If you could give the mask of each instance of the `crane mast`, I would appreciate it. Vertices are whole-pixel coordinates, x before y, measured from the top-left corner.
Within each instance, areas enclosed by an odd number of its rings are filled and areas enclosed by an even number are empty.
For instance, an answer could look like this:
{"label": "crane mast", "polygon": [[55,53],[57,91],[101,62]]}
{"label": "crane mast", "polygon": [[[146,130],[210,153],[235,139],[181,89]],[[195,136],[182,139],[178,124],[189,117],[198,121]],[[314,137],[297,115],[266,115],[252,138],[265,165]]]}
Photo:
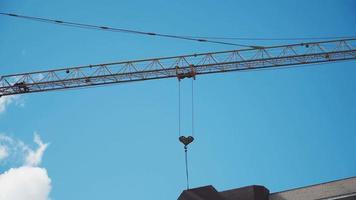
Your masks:
{"label": "crane mast", "polygon": [[246,71],[269,68],[280,68],[290,66],[299,66],[308,64],[319,63],[333,62],[356,59],[356,38],[348,39],[314,42],[275,46],[226,51],[195,54],[139,60],[99,64],[31,72],[0,76],[0,96],[49,91],[109,84],[158,79],[171,78],[175,77],[180,80],[184,78],[194,78],[198,75],[238,71]]}

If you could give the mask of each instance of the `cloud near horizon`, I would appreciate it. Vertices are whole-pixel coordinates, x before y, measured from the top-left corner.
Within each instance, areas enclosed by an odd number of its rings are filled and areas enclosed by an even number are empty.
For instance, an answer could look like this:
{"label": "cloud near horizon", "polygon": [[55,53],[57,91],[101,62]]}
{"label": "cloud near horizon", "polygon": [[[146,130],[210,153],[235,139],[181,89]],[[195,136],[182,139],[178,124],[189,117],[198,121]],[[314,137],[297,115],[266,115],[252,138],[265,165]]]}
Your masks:
{"label": "cloud near horizon", "polygon": [[43,155],[49,143],[43,143],[39,135],[35,132],[34,137],[34,141],[38,146],[38,148],[34,150],[22,142],[5,135],[0,135],[0,164],[10,158],[12,154],[18,157],[22,157],[22,163],[20,167],[12,168],[0,174],[0,200],[50,200],[49,195],[52,187],[51,184],[51,180],[45,168],[38,167],[41,163]]}

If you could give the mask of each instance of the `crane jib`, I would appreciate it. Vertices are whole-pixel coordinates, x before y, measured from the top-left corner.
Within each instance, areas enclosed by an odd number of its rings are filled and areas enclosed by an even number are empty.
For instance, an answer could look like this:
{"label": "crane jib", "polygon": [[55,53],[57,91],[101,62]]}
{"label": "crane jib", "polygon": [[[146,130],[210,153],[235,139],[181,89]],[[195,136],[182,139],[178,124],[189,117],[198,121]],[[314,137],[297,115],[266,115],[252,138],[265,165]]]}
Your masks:
{"label": "crane jib", "polygon": [[245,71],[269,68],[281,68],[289,66],[293,66],[350,60],[356,59],[356,39],[348,39],[294,44],[246,49],[227,51],[196,54],[139,60],[109,63],[48,70],[0,76],[0,96],[39,92],[103,85],[128,82],[170,78],[178,78],[178,80],[185,78],[194,78],[198,75],[238,71]]}

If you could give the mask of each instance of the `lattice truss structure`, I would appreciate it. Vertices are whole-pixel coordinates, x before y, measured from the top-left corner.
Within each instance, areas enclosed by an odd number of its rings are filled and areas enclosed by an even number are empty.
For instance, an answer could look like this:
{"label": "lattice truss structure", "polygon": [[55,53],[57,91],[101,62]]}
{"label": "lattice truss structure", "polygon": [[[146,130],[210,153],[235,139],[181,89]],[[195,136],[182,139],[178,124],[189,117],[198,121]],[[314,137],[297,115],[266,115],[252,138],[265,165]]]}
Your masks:
{"label": "lattice truss structure", "polygon": [[356,39],[347,39],[343,40],[337,40],[286,45],[237,50],[187,55],[140,60],[110,63],[91,65],[25,73],[1,76],[0,81],[0,96],[56,90],[119,83],[176,77],[179,81],[184,78],[195,78],[196,75],[237,71],[242,71],[269,68],[275,68],[296,65],[300,65],[348,60],[356,59]]}

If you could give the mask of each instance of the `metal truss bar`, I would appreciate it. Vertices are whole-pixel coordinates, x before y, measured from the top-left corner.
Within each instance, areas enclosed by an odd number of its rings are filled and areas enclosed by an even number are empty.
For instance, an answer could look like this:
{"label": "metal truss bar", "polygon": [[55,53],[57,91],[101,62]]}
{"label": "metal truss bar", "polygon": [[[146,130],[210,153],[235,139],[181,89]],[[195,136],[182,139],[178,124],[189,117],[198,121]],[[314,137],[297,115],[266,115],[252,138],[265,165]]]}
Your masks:
{"label": "metal truss bar", "polygon": [[337,40],[277,46],[268,47],[257,49],[247,49],[228,51],[197,54],[169,57],[101,64],[33,72],[0,76],[0,96],[39,92],[68,89],[71,88],[86,87],[120,83],[177,77],[179,80],[185,78],[193,78],[198,75],[236,71],[244,71],[269,68],[279,68],[294,65],[301,65],[317,63],[333,62],[356,59],[356,39],[347,39],[343,40]]}

